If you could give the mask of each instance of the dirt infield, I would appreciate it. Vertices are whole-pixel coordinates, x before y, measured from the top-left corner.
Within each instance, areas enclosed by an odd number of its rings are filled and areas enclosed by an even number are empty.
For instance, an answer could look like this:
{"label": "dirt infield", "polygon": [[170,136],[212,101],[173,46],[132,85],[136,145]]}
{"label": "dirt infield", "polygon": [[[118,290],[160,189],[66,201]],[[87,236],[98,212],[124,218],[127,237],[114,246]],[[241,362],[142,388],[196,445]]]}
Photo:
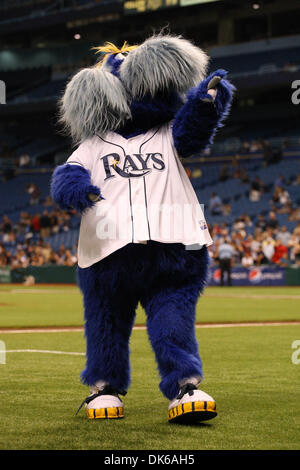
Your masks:
{"label": "dirt infield", "polygon": [[234,294],[236,293],[229,294],[225,293],[217,294],[213,294],[205,293],[205,297],[212,298],[220,298],[218,299],[226,298],[255,299],[271,299],[298,300],[300,299],[300,295],[295,295],[293,294],[289,295],[275,294],[277,295],[259,294]]}
{"label": "dirt infield", "polygon": [[[280,321],[276,322],[239,322],[217,323],[195,323],[196,328],[223,328],[246,327],[273,326],[298,325],[300,325],[300,321]],[[82,332],[84,331],[83,327],[62,326],[60,327],[36,327],[12,328],[0,328],[0,334],[10,334],[33,333],[47,333],[70,332]],[[136,325],[132,328],[135,330],[146,330],[146,325]]]}

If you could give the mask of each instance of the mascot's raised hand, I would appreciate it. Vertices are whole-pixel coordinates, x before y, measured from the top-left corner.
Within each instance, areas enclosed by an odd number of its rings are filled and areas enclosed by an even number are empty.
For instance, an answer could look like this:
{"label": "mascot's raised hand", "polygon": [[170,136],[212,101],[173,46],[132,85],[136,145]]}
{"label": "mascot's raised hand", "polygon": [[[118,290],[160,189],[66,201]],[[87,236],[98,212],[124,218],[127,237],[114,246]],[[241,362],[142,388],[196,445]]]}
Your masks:
{"label": "mascot's raised hand", "polygon": [[[126,394],[130,384],[129,340],[138,303],[144,307],[147,317],[147,330],[161,376],[160,390],[168,400],[168,417],[170,422],[182,421],[187,422],[202,421],[216,417],[216,401],[205,392],[198,389],[203,373],[194,327],[197,302],[206,285],[209,261],[207,248],[212,242],[202,209],[180,159],[198,154],[210,144],[230,110],[234,88],[226,79],[226,71],[218,70],[207,77],[208,58],[204,51],[183,38],[160,34],[144,41],[141,45],[129,46],[125,43],[120,49],[110,43],[96,48],[101,57],[95,66],[81,70],[70,80],[60,103],[61,121],[77,146],[66,162],[55,170],[52,180],[52,196],[62,209],[73,207],[82,213],[78,250],[78,281],[83,294],[87,361],[81,376],[82,382],[90,387],[90,395],[84,402],[88,418],[123,418],[125,406],[119,395]],[[151,410],[152,396],[151,390],[144,406]],[[143,417],[143,408],[138,411]]]}
{"label": "mascot's raised hand", "polygon": [[178,152],[181,157],[188,157],[205,149],[207,145],[211,144],[218,128],[222,127],[222,123],[229,113],[233,96],[234,86],[224,78],[228,73],[223,70],[218,70],[206,78],[196,87],[188,91],[185,104],[180,108],[175,117],[173,127],[173,134],[175,146]]}

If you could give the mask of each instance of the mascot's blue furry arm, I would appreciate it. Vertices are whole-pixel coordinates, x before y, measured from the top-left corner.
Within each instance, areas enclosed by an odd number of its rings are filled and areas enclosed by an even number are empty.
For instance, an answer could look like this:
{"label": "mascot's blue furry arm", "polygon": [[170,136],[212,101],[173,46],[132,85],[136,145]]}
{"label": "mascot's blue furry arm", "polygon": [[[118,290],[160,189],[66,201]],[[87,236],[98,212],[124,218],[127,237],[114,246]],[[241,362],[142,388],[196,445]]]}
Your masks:
{"label": "mascot's blue furry arm", "polygon": [[[211,143],[218,128],[222,126],[222,121],[228,116],[235,88],[232,84],[225,79],[227,72],[223,70],[217,70],[200,83],[197,87],[191,89],[187,94],[187,101],[176,114],[173,124],[173,135],[175,147],[181,157],[188,157],[203,150]],[[215,76],[221,78],[217,88],[217,92],[214,102],[212,97],[208,92],[208,85]]]}
{"label": "mascot's blue furry arm", "polygon": [[99,199],[103,199],[99,188],[93,185],[92,185],[89,171],[79,165],[67,164],[57,167],[53,175],[51,185],[51,195],[54,201],[58,204],[61,209],[67,209],[74,208],[80,212],[82,212],[86,209],[93,206]]}

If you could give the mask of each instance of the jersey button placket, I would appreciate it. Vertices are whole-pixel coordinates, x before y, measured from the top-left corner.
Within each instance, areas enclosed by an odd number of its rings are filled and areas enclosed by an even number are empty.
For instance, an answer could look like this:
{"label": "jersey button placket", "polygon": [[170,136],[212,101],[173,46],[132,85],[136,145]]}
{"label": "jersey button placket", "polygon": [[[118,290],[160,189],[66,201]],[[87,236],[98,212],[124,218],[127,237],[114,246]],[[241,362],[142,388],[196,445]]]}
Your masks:
{"label": "jersey button placket", "polygon": [[[137,243],[149,239],[148,226],[147,211],[145,197],[145,188],[144,177],[142,174],[138,176],[131,176],[130,179],[132,199],[132,210],[134,230],[134,236],[133,241]],[[129,144],[129,151],[132,158],[135,159],[134,155],[138,151]],[[138,168],[140,168],[140,164],[137,160],[136,164]]]}

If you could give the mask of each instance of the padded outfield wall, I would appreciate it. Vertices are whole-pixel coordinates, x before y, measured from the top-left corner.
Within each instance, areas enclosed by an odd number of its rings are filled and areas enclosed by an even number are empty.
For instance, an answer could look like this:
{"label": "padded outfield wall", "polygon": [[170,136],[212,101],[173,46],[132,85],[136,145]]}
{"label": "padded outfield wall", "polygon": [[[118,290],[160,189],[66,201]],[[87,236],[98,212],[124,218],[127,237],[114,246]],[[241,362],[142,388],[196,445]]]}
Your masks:
{"label": "padded outfield wall", "polygon": [[[274,266],[269,266],[246,268],[235,266],[232,270],[232,286],[300,286],[300,267],[281,268]],[[39,267],[32,266],[20,269],[0,268],[0,283],[25,283],[27,276],[32,276],[36,284],[46,283],[49,284],[76,284],[76,266],[71,267],[65,266],[48,265]],[[220,285],[220,269],[217,267],[212,267],[210,272],[209,283],[210,286],[216,286]],[[225,276],[225,286],[226,284],[226,274]]]}

